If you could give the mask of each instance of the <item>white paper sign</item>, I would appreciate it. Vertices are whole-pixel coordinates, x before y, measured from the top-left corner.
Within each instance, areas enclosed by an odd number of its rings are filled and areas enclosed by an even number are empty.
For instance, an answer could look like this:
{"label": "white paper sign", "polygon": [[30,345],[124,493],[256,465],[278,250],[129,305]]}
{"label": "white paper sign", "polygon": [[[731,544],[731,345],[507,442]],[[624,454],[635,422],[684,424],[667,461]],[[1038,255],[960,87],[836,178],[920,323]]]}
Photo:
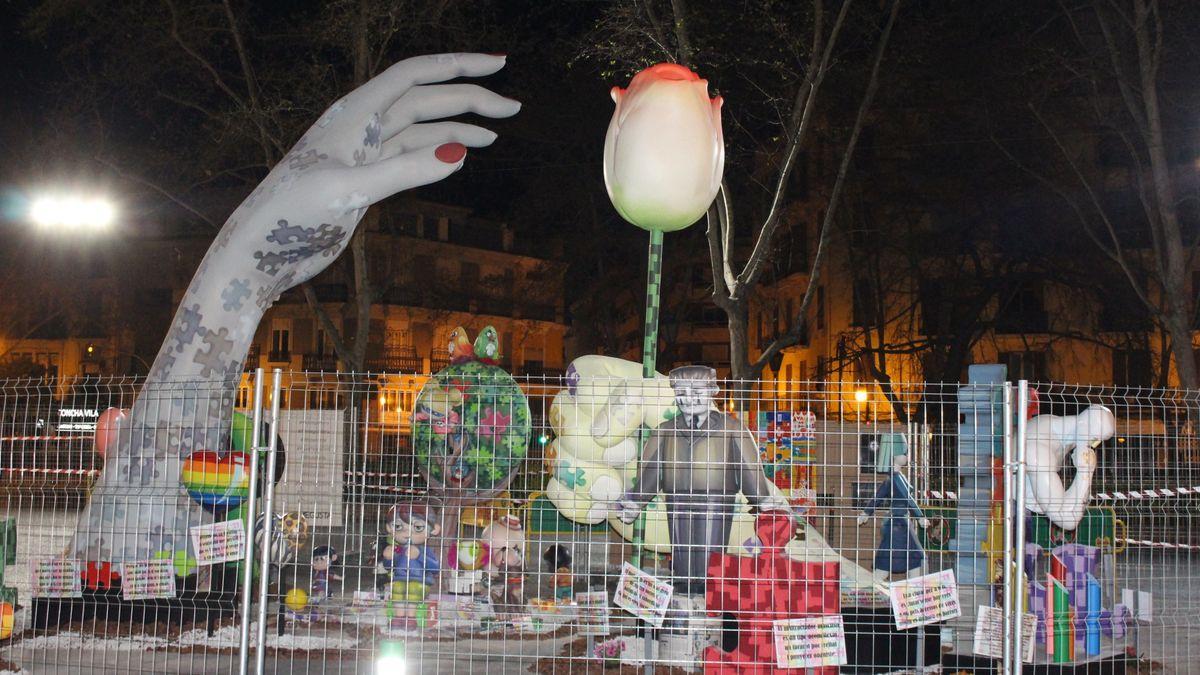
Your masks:
{"label": "white paper sign", "polygon": [[1126,588],[1122,590],[1122,601],[1133,615],[1135,619],[1141,622],[1151,622],[1153,613],[1153,601],[1152,594],[1147,591],[1138,591]]}
{"label": "white paper sign", "polygon": [[[979,606],[973,644],[973,653],[983,656],[998,659],[1003,658],[1003,623],[1004,613],[1002,608],[991,606]],[[1032,663],[1037,619],[1035,614],[1027,613],[1023,615],[1022,634],[1023,662]]]}
{"label": "white paper sign", "polygon": [[579,609],[578,615],[579,635],[606,636],[610,634],[610,626],[609,622],[610,612],[607,593],[603,591],[594,591],[590,592],[576,593],[575,600]]}
{"label": "white paper sign", "polygon": [[897,629],[902,630],[922,625],[932,624],[961,616],[961,612],[953,570],[949,569],[940,572],[890,584],[890,596]]}
{"label": "white paper sign", "polygon": [[81,564],[79,560],[56,558],[45,558],[34,561],[31,572],[31,593],[34,598],[82,598],[81,571]]}
{"label": "white paper sign", "polygon": [[344,424],[346,412],[342,410],[314,410],[280,411],[280,437],[287,454],[287,461],[283,476],[275,491],[276,511],[281,513],[300,512],[312,526],[341,526],[343,519],[343,502],[342,491],[344,467]]}
{"label": "white paper sign", "polygon": [[638,569],[628,562],[624,562],[620,579],[614,597],[614,604],[657,628],[662,626],[672,593],[672,587],[670,583],[659,579]]}
{"label": "white paper sign", "polygon": [[208,525],[192,526],[190,530],[197,563],[202,566],[241,560],[245,555],[245,530],[243,522],[238,519]]}
{"label": "white paper sign", "polygon": [[847,656],[842,615],[826,615],[773,621],[773,634],[776,656],[776,665],[780,668],[812,668],[847,664]]}
{"label": "white paper sign", "polygon": [[123,562],[121,579],[123,600],[133,600],[164,598],[173,598],[176,594],[176,580],[173,560],[164,558],[144,561]]}

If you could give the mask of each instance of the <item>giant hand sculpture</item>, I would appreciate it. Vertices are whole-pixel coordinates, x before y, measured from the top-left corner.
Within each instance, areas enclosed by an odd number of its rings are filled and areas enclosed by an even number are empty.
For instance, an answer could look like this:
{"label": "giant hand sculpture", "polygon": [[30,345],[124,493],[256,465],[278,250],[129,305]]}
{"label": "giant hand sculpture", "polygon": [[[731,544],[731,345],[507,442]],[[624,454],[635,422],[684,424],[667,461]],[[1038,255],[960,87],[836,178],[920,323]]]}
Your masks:
{"label": "giant hand sculpture", "polygon": [[[1091,480],[1098,464],[1093,447],[1115,435],[1114,415],[1107,408],[1093,404],[1076,416],[1039,415],[1028,422],[1026,433],[1027,453],[1026,457],[1027,471],[1026,483],[1029,493],[1027,508],[1034,513],[1044,514],[1055,524],[1067,530],[1074,530],[1084,515],[1090,496]],[[1065,464],[1069,453],[1077,473],[1069,488],[1065,488],[1058,472]]]}
{"label": "giant hand sculpture", "polygon": [[521,104],[471,84],[436,84],[462,76],[485,76],[504,67],[505,57],[479,54],[444,54],[403,60],[333,104],[229,217],[198,268],[129,417],[122,421],[102,474],[79,521],[73,547],[75,556],[90,561],[116,562],[186,554],[189,527],[212,519],[190,500],[180,485],[181,461],[194,450],[227,450],[234,394],[252,338],[263,315],[281,293],[323,271],[343,251],[367,207],[401,191],[443,179],[462,167],[467,148],[488,146],[497,136],[484,128],[462,123],[426,121],[471,112],[491,117],[515,115]]}

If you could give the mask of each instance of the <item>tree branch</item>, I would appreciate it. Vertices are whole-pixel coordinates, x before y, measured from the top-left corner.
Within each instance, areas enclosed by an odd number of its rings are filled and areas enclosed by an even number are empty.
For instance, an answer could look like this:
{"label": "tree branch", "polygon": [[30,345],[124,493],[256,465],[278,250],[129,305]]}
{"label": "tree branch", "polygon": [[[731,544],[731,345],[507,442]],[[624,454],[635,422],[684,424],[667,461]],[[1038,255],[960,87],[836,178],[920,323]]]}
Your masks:
{"label": "tree branch", "polygon": [[[827,73],[830,61],[851,2],[847,0],[843,3],[823,49],[820,48],[824,40],[822,27],[823,19],[822,5],[819,1],[815,4],[816,12],[812,53],[809,67],[794,99],[791,125],[785,132],[788,143],[780,168],[771,202],[751,254],[736,283],[730,290],[731,296],[737,296],[742,286],[753,285],[760,275],[777,226],[789,179],[801,147],[808,134],[809,124],[819,90]],[[898,10],[899,0],[895,0],[881,39],[880,46],[885,48]],[[877,84],[878,63],[884,52],[877,48],[876,59],[868,89],[873,96],[872,86]]]}
{"label": "tree branch", "polygon": [[211,227],[214,231],[220,229],[221,224],[211,218],[175,194],[152,181],[143,177],[127,173],[118,166],[100,157],[92,157],[94,161],[110,170],[119,178],[145,186],[180,207],[192,214]]}
{"label": "tree branch", "polygon": [[[834,217],[858,139],[878,87],[880,69],[900,6],[900,0],[895,0],[877,46],[867,87],[859,106],[852,132],[840,164],[838,172],[822,221],[821,233],[806,289],[790,333],[795,333],[797,342],[806,320],[807,311],[819,282],[825,252],[831,235]],[[777,340],[759,356],[751,366],[752,372],[761,372],[761,369],[780,348],[776,346]]]}

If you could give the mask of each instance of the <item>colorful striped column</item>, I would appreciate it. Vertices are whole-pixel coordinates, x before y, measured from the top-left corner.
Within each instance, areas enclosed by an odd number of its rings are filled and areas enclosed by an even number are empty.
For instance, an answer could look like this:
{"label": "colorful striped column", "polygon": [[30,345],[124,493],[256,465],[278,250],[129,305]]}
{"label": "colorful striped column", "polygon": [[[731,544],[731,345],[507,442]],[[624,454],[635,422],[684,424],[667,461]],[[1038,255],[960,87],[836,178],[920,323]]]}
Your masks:
{"label": "colorful striped column", "polygon": [[1100,621],[1102,597],[1100,582],[1091,574],[1087,575],[1086,600],[1087,611],[1085,621],[1085,627],[1086,639],[1085,648],[1087,656],[1098,656],[1100,652]]}
{"label": "colorful striped column", "polygon": [[1074,660],[1074,650],[1075,646],[1074,629],[1071,613],[1069,594],[1065,585],[1057,579],[1050,578],[1051,587],[1049,595],[1052,599],[1053,647],[1053,663],[1067,663]]}

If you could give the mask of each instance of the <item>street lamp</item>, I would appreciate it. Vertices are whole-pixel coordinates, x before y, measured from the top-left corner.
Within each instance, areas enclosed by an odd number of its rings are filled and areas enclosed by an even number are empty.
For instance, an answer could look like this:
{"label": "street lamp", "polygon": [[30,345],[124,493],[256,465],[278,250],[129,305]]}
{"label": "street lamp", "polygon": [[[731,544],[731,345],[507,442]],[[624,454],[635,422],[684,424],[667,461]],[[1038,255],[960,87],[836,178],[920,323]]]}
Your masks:
{"label": "street lamp", "polygon": [[42,228],[59,227],[71,229],[102,230],[108,227],[113,221],[116,215],[116,209],[108,199],[101,197],[73,195],[47,195],[35,199],[30,206],[28,217],[35,224]]}

